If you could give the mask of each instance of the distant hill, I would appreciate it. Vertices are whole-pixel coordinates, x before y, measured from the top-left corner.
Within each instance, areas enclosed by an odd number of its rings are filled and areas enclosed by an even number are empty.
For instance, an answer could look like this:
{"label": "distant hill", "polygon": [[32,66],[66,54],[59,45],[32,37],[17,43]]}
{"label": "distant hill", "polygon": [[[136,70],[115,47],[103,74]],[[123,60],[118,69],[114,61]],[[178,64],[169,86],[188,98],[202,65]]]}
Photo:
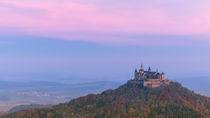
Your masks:
{"label": "distant hill", "polygon": [[96,81],[85,83],[74,83],[68,82],[64,83],[45,81],[38,81],[22,82],[4,81],[0,81],[0,114],[7,112],[13,107],[17,105],[18,104],[22,105],[23,104],[57,104],[67,102],[72,99],[92,93],[97,94],[95,93],[100,93],[105,90],[109,88],[114,89],[118,87],[121,83],[109,81]]}
{"label": "distant hill", "polygon": [[9,114],[1,117],[0,118],[210,118],[210,98],[203,96],[197,94],[183,87],[178,83],[173,82],[168,86],[156,88],[140,88],[138,84],[130,83],[129,82],[125,84],[114,90],[109,90],[105,91],[100,94],[92,94],[72,100],[68,103],[66,103],[51,107],[39,109],[31,109]]}
{"label": "distant hill", "polygon": [[[197,93],[208,96],[210,97],[210,87],[209,85],[210,81],[210,77],[204,77],[200,76],[202,77],[193,77],[177,78],[172,79],[181,83],[185,86],[191,90],[193,90]],[[201,85],[203,86],[200,86]]]}
{"label": "distant hill", "polygon": [[35,104],[31,104],[29,105],[19,105],[12,108],[8,111],[9,113],[16,112],[28,109],[37,108],[43,108],[53,106],[51,105],[45,105]]}

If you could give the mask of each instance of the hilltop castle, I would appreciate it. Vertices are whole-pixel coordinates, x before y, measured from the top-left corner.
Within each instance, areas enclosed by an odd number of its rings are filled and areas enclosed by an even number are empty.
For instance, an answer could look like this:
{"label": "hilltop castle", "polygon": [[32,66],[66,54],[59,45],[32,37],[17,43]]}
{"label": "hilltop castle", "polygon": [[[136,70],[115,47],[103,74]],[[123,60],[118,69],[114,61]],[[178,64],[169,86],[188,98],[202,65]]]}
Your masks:
{"label": "hilltop castle", "polygon": [[152,72],[151,68],[149,67],[148,71],[144,71],[144,68],[142,64],[141,67],[138,72],[136,68],[134,74],[134,79],[130,81],[132,82],[139,83],[141,83],[139,84],[143,87],[149,87],[153,88],[162,86],[169,85],[171,81],[170,80],[166,80],[165,78],[165,74],[163,72],[161,73],[159,73],[157,69],[156,72]]}

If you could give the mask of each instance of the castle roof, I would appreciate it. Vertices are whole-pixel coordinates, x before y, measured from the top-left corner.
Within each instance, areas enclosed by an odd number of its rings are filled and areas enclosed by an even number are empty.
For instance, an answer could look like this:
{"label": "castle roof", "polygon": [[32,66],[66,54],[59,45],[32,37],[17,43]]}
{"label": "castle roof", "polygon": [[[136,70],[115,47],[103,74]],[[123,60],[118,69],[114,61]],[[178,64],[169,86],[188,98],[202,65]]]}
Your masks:
{"label": "castle roof", "polygon": [[154,72],[144,71],[144,73],[151,74],[159,74],[161,73]]}

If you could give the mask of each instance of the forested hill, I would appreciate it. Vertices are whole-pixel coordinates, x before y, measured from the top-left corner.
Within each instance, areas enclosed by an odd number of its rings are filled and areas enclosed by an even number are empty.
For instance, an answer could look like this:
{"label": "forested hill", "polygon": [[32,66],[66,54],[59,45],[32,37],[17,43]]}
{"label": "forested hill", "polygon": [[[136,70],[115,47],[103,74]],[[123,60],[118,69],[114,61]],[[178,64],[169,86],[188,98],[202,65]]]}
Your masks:
{"label": "forested hill", "polygon": [[19,112],[6,115],[0,118],[210,118],[210,98],[196,94],[193,92],[183,87],[178,83],[172,82],[169,86],[157,88],[140,88],[138,84],[128,83],[125,84],[114,90],[108,90],[100,94],[92,94],[82,97],[73,100],[68,103],[62,104],[48,108],[40,109],[32,109],[26,110]]}

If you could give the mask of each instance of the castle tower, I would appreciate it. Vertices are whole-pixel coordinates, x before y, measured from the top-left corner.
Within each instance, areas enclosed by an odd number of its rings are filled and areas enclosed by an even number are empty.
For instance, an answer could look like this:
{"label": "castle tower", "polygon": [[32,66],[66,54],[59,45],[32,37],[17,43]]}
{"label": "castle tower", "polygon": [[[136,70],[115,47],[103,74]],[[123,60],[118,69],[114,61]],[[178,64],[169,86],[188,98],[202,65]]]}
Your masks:
{"label": "castle tower", "polygon": [[149,72],[151,72],[151,68],[149,66],[148,71]]}
{"label": "castle tower", "polygon": [[143,65],[142,63],[141,66],[141,70],[144,70]]}
{"label": "castle tower", "polygon": [[161,75],[161,80],[165,80],[165,73],[163,71]]}
{"label": "castle tower", "polygon": [[141,67],[139,71],[140,74],[144,73],[144,68],[142,63],[141,66]]}
{"label": "castle tower", "polygon": [[138,73],[136,68],[134,74],[134,79],[137,80],[138,78]]}

